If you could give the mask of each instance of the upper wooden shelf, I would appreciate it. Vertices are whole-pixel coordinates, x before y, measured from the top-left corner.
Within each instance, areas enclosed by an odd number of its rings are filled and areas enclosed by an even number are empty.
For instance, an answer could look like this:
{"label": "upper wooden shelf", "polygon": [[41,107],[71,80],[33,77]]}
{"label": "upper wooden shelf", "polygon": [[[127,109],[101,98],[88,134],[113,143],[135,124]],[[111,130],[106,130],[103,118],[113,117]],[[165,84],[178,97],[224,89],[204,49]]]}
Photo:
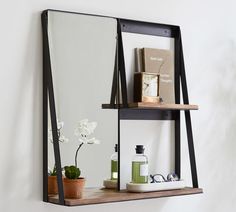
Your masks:
{"label": "upper wooden shelf", "polygon": [[[136,102],[132,103],[128,103],[128,108],[135,109],[150,109],[167,110],[198,110],[198,105],[182,104],[170,104],[158,103],[140,102]],[[109,104],[102,104],[102,109],[117,109],[118,107],[118,105],[117,104],[113,105]],[[124,108],[123,105],[120,105],[120,108]]]}
{"label": "upper wooden shelf", "polygon": [[[153,192],[139,193],[131,193],[124,190],[125,191],[118,191],[110,189],[92,188],[86,188],[84,192],[84,197],[81,199],[65,199],[65,205],[70,206],[75,206],[92,204],[96,204],[114,202],[137,200],[155,198],[167,197],[185,195],[199,194],[204,192],[201,188],[191,188],[187,187],[183,189],[172,190],[160,191]],[[49,202],[54,203],[58,203],[58,197],[56,196],[49,196]]]}

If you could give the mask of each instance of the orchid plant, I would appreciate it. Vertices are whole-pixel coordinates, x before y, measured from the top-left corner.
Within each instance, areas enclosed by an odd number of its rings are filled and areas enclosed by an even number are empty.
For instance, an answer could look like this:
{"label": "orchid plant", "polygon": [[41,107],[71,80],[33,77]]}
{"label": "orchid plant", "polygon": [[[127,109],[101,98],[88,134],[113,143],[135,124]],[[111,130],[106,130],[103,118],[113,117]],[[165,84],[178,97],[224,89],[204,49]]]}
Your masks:
{"label": "orchid plant", "polygon": [[[69,139],[65,137],[62,133],[62,130],[64,126],[64,122],[62,121],[57,120],[57,128],[58,138],[60,143],[68,143],[69,141]],[[48,172],[49,176],[56,176],[56,168],[55,163],[53,169],[50,169],[49,167]],[[48,130],[48,139],[52,144],[53,142],[53,135],[51,127]]]}
{"label": "orchid plant", "polygon": [[77,169],[77,161],[78,153],[81,147],[85,144],[98,144],[101,142],[94,137],[92,137],[92,135],[97,126],[97,123],[95,122],[89,122],[88,119],[84,119],[80,121],[79,121],[75,129],[74,133],[77,138],[78,136],[79,145],[76,151],[75,158],[75,166]]}

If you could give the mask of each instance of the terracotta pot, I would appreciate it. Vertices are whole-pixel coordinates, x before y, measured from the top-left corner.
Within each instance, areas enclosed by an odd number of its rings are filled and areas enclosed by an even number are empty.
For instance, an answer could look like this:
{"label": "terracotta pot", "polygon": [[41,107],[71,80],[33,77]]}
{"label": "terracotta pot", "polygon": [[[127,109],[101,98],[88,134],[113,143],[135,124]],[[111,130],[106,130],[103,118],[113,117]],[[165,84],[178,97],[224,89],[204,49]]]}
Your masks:
{"label": "terracotta pot", "polygon": [[82,198],[84,186],[85,184],[85,180],[84,178],[72,179],[65,178],[63,179],[64,193],[64,197],[67,198],[72,198],[77,199]]}
{"label": "terracotta pot", "polygon": [[56,176],[55,176],[48,176],[48,194],[50,195],[54,195],[58,194],[57,178]]}

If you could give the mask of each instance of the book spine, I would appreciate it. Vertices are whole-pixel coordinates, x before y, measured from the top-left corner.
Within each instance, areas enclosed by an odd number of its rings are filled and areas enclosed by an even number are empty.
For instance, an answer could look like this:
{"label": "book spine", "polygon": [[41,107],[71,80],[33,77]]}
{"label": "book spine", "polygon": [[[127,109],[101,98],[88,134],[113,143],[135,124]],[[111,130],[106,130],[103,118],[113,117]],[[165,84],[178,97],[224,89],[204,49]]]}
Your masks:
{"label": "book spine", "polygon": [[143,72],[143,60],[142,49],[138,48],[135,48],[135,72]]}
{"label": "book spine", "polygon": [[141,59],[142,57],[142,62],[143,70],[141,71],[146,72],[147,72],[146,66],[145,55],[145,48],[141,48],[143,49],[140,49]]}

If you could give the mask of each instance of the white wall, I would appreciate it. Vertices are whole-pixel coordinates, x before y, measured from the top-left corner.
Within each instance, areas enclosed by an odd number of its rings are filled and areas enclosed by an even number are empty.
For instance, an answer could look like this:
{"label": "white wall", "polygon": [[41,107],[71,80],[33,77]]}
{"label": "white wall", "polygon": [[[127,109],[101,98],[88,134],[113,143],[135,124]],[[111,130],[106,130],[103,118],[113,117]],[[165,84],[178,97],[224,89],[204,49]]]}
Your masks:
{"label": "white wall", "polygon": [[[236,5],[233,0],[217,1],[210,0],[206,1],[195,1],[191,0],[173,1],[169,0],[163,1],[158,0],[142,1],[121,0],[117,1],[106,0],[96,1],[61,0],[41,1],[26,0],[22,1],[2,0],[0,18],[1,33],[0,40],[0,95],[1,99],[0,110],[0,136],[1,140],[0,149],[0,211],[33,211],[37,212],[46,211],[52,212],[73,211],[149,211],[201,211],[205,212],[212,211],[234,211],[236,204],[234,200],[236,195],[236,187],[235,183],[236,171],[235,165],[236,137],[235,129],[236,123],[236,114],[234,110],[234,102],[236,102],[236,91],[235,87],[236,73],[236,28],[234,27],[236,15],[234,9]],[[42,202],[42,53],[40,11],[47,8],[53,8],[83,12],[110,15],[134,19],[175,24],[180,25],[182,29],[186,67],[191,102],[200,104],[200,111],[192,113],[193,125],[200,186],[204,188],[204,195],[167,198],[108,204],[90,206],[67,208]],[[183,165],[188,164],[186,146],[183,149]],[[183,135],[183,143],[186,143],[186,137]]]}
{"label": "white wall", "polygon": [[[135,146],[139,144],[144,145],[145,149],[145,154],[148,158],[148,168],[149,174],[154,174],[159,173],[165,176],[174,171],[174,121],[140,120],[122,120],[121,123],[120,135],[121,133],[120,142],[121,157],[120,164],[121,169],[120,172],[120,184],[122,189],[126,189],[126,183],[131,181],[132,171],[132,160],[135,153]],[[131,103],[133,100],[133,76],[135,71],[135,63],[134,48],[153,48],[166,49],[172,51],[174,54],[174,39],[170,38],[155,36],[132,33],[122,33],[125,63],[128,94],[128,99]],[[183,179],[186,177],[182,175],[181,178]]]}

